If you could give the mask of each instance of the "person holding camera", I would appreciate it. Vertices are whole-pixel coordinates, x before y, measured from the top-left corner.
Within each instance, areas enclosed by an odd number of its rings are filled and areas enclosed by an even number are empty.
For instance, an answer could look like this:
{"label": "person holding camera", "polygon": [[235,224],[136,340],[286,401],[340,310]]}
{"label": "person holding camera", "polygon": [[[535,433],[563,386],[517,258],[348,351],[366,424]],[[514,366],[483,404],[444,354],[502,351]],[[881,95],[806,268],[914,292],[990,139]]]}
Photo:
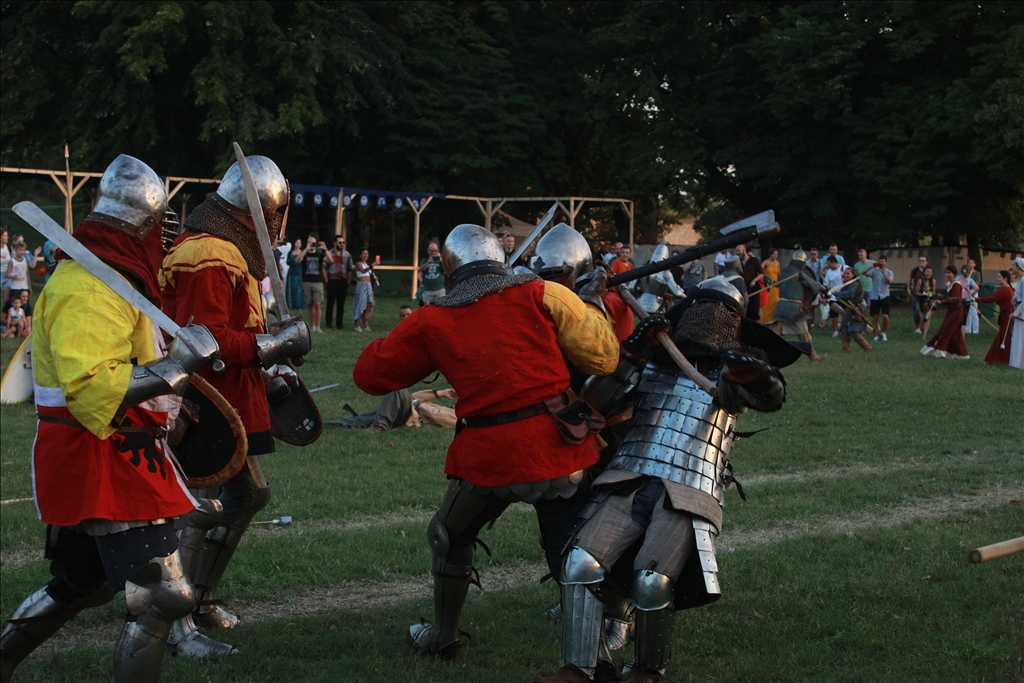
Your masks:
{"label": "person holding camera", "polygon": [[419,271],[422,306],[428,305],[435,300],[446,295],[443,268],[442,270],[440,251],[436,242],[431,242],[428,246],[428,256],[419,263]]}
{"label": "person holding camera", "polygon": [[296,255],[296,262],[302,263],[303,294],[304,302],[309,311],[309,322],[312,332],[322,332],[320,325],[326,284],[328,280],[326,269],[327,251],[325,243],[318,240],[316,233],[311,233],[308,237],[305,247]]}

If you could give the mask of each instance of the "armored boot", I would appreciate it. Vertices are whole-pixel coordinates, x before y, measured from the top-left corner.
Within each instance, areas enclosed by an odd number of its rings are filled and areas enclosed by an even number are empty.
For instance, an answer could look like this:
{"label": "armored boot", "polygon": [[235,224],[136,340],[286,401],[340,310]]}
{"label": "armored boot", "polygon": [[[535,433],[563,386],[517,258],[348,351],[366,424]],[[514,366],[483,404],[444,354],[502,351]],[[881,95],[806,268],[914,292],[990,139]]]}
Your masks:
{"label": "armored boot", "polygon": [[242,487],[248,486],[249,490],[244,497],[232,499],[241,509],[232,522],[221,521],[206,535],[206,544],[201,553],[193,582],[197,593],[197,599],[194,620],[199,627],[210,628],[233,628],[241,624],[241,619],[223,608],[216,598],[217,588],[245,532],[255,515],[270,502],[270,486],[263,475],[258,456],[247,456],[246,467],[230,481],[224,485],[225,493],[235,480],[242,480]]}
{"label": "armored boot", "polygon": [[173,622],[190,613],[194,604],[194,592],[182,568],[179,555],[177,551],[165,557],[155,558],[132,575],[125,585],[125,598],[129,615],[115,648],[114,683],[158,683],[161,662]]}
{"label": "armored boot", "polygon": [[200,633],[195,624],[193,616],[190,614],[175,621],[172,625],[171,630],[166,642],[169,650],[173,656],[196,659],[203,659],[209,657],[215,657],[230,656],[238,654],[238,650],[231,645],[219,642]]}
{"label": "armored boot", "polygon": [[[217,526],[223,515],[223,505],[216,499],[197,497],[198,507],[189,517],[187,526],[180,531],[178,545],[183,569],[188,577],[192,579],[196,577],[202,552],[206,546],[205,542],[208,531]],[[190,614],[174,622],[167,640],[168,648],[173,656],[201,659],[212,656],[229,656],[239,653],[233,646],[219,642],[199,633],[192,615]]]}
{"label": "armored boot", "polygon": [[49,593],[47,587],[41,588],[24,601],[14,613],[0,636],[0,683],[9,683],[18,664],[40,645],[55,633],[68,621],[87,608],[98,606],[110,601],[114,597],[105,584],[101,584],[95,592],[69,604],[54,599]]}
{"label": "armored boot", "polygon": [[872,351],[872,347],[869,344],[865,339],[861,338],[862,339],[857,340],[857,344],[863,349],[865,353],[869,353]]}
{"label": "armored boot", "polygon": [[422,623],[411,626],[407,638],[408,644],[414,648],[445,659],[454,658],[458,652],[461,632],[458,627],[459,620],[472,579],[473,567],[452,565],[440,561],[435,563],[434,585],[435,621],[431,624]]}

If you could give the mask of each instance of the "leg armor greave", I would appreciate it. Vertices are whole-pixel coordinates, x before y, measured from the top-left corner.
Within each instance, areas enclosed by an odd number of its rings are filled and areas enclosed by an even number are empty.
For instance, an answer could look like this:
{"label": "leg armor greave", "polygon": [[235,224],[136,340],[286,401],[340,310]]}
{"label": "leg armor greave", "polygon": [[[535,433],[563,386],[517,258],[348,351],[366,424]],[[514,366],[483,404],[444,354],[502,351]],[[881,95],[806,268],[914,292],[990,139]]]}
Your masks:
{"label": "leg armor greave", "polygon": [[669,576],[650,570],[637,570],[634,575],[630,598],[636,609],[636,665],[639,670],[663,670],[671,657],[672,640],[676,613],[670,607],[674,597],[674,581]]}
{"label": "leg armor greave", "polygon": [[112,599],[113,595],[105,584],[101,584],[95,592],[69,604],[54,599],[49,593],[46,587],[41,588],[24,601],[15,612],[0,636],[0,682],[7,683],[11,680],[15,667],[35,649],[55,633],[68,621],[85,609],[104,604]]}
{"label": "leg armor greave", "polygon": [[223,506],[219,500],[208,498],[196,498],[200,506],[189,515],[188,523],[179,534],[178,546],[184,571],[190,578],[195,579],[200,557],[204,548],[208,532],[216,527],[221,521],[223,517]]}
{"label": "leg armor greave", "polygon": [[213,628],[232,628],[240,624],[240,619],[213,602],[221,579],[245,532],[257,512],[266,507],[270,499],[270,487],[263,474],[258,456],[247,456],[246,468],[226,484],[221,497],[225,512],[224,519],[215,526],[206,537],[206,545],[199,559],[194,581],[200,604],[195,615],[198,625]]}
{"label": "leg armor greave", "polygon": [[473,571],[472,566],[452,564],[446,561],[450,546],[448,531],[436,514],[428,525],[428,539],[433,553],[432,570],[434,581],[434,622],[430,624],[416,624],[411,627],[408,638],[411,646],[429,653],[444,656],[454,656],[457,651],[460,632],[458,625],[472,578]]}
{"label": "leg armor greave", "polygon": [[675,614],[674,610],[666,608],[652,611],[638,610],[636,618],[636,640],[635,644],[636,668],[640,670],[650,670],[663,671],[671,657],[675,620]]}
{"label": "leg armor greave", "polygon": [[125,585],[125,597],[129,616],[115,648],[114,683],[156,683],[159,679],[160,664],[172,623],[191,612],[195,599],[193,589],[183,570],[179,553],[176,551],[166,557],[156,558],[133,574]]}
{"label": "leg armor greave", "polygon": [[603,619],[604,605],[592,591],[605,577],[605,570],[589,552],[577,546],[572,548],[565,560],[562,573],[562,661],[590,672],[597,666],[602,650]]}

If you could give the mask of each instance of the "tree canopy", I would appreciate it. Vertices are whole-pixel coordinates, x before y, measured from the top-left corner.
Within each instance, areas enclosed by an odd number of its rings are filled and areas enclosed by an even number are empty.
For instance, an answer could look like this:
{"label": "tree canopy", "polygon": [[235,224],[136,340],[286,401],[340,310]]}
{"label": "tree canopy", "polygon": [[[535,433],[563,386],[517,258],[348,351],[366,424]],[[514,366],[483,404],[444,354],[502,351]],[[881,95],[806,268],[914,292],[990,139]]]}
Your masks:
{"label": "tree canopy", "polygon": [[0,2],[1,155],[4,165],[60,167],[63,142],[71,142],[76,168],[101,169],[119,152],[141,157],[162,173],[192,176],[216,175],[231,163],[230,140],[276,159],[291,178],[310,183],[493,195],[541,196],[555,194],[630,196],[637,201],[638,224],[649,240],[671,215],[696,212],[709,229],[743,214],[774,207],[790,242],[854,241],[870,246],[960,237],[992,247],[1017,245],[1024,237],[1024,6],[1013,2],[606,2],[444,1],[152,2],[85,0],[77,2]]}

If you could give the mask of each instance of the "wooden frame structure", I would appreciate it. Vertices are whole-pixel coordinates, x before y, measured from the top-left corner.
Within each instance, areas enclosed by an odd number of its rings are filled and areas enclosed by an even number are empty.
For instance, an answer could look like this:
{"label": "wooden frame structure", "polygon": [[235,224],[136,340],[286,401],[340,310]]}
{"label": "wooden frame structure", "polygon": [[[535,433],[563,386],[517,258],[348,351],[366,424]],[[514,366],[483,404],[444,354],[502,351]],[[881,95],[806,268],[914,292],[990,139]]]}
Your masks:
{"label": "wooden frame structure", "polygon": [[[0,173],[36,176],[47,176],[52,180],[64,196],[64,227],[70,233],[74,229],[71,204],[73,197],[92,179],[100,179],[103,173],[74,171],[69,170],[59,171],[13,167],[0,167]],[[210,185],[215,189],[220,183],[220,179],[214,179],[168,176],[162,176],[169,201],[187,184]]]}
{"label": "wooden frame structure", "polygon": [[[629,244],[634,248],[634,203],[630,199],[568,196],[544,197],[481,197],[434,193],[358,189],[330,186],[302,186],[306,191],[327,194],[337,199],[329,203],[327,208],[335,207],[334,235],[341,235],[344,228],[345,194],[348,189],[350,200],[360,195],[403,198],[400,211],[407,207],[414,212],[413,263],[407,266],[389,265],[375,267],[380,270],[417,271],[420,245],[420,215],[434,199],[474,201],[484,219],[484,227],[491,231],[494,217],[506,203],[537,202],[548,205],[555,202],[569,218],[569,225],[575,229],[575,219],[586,203],[619,205],[629,218]],[[0,167],[0,173],[49,177],[64,196],[64,227],[69,233],[73,231],[72,198],[91,180],[101,178],[103,173],[74,171],[67,166],[64,171],[10,167]],[[220,179],[162,176],[169,201],[187,184],[207,185],[216,188],[220,183]],[[418,289],[418,278],[413,275],[411,296],[415,299]],[[296,204],[296,190],[301,186],[295,183],[291,200]]]}
{"label": "wooden frame structure", "polygon": [[[484,218],[484,227],[493,232],[492,219],[507,202],[523,203],[528,202],[538,202],[544,204],[556,203],[569,218],[569,225],[575,229],[575,220],[585,203],[618,204],[629,218],[629,243],[633,248],[635,239],[634,202],[628,199],[567,196],[559,197],[482,197],[445,194],[429,194],[419,202],[405,202],[414,213],[413,256],[413,264],[408,266],[386,265],[374,266],[379,270],[411,271],[414,275],[412,279],[411,298],[415,299],[418,288],[418,278],[414,276],[418,268],[420,242],[420,216],[434,198],[449,200],[471,201],[475,203]],[[345,204],[340,200],[336,209],[335,226],[335,236],[343,233]],[[367,190],[363,190],[367,194],[401,196],[407,194],[402,192]],[[339,198],[344,189],[339,187]]]}

